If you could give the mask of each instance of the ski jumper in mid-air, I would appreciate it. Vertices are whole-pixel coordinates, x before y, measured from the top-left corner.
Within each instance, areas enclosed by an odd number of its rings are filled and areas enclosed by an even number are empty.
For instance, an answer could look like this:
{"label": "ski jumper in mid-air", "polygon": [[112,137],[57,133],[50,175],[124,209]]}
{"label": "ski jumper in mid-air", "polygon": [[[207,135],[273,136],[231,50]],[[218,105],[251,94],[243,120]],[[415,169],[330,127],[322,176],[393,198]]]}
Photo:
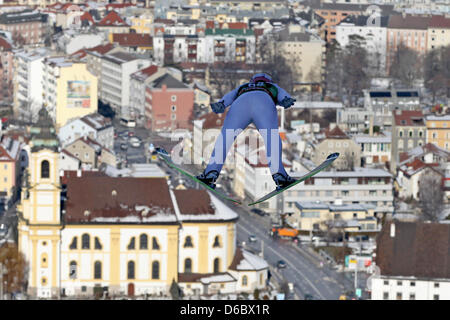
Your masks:
{"label": "ski jumper in mid-air", "polygon": [[278,129],[278,117],[276,105],[288,108],[294,104],[295,100],[283,89],[273,82],[271,77],[264,73],[260,73],[254,75],[249,82],[238,87],[228,93],[218,102],[210,104],[212,109],[215,113],[223,113],[228,105],[230,108],[225,119],[221,132],[216,141],[216,143],[209,162],[203,173],[196,177],[198,179],[214,189],[216,181],[222,168],[228,152],[238,134],[246,128],[250,123],[254,123],[264,140],[268,162],[273,180],[277,186],[277,190],[284,188],[296,181],[287,174],[282,162],[282,147],[281,140]]}

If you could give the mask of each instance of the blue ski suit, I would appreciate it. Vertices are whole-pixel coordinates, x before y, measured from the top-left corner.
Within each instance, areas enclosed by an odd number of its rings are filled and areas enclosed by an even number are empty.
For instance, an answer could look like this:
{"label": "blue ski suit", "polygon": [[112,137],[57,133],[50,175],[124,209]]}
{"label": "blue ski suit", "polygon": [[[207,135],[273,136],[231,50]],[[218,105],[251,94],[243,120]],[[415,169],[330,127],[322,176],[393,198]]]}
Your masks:
{"label": "blue ski suit", "polygon": [[[212,170],[216,170],[220,173],[228,152],[240,131],[245,129],[250,123],[254,123],[264,140],[268,163],[272,175],[276,173],[287,175],[282,162],[282,147],[281,140],[278,129],[278,117],[276,104],[280,104],[284,98],[291,98],[289,94],[275,83],[270,82],[276,89],[276,96],[261,90],[252,90],[251,88],[246,92],[238,94],[243,86],[249,85],[254,87],[255,83],[249,82],[236,88],[223,96],[224,97],[220,100],[226,107],[231,106],[226,116],[221,132],[216,141],[209,163],[204,172],[207,173]],[[234,131],[237,134],[229,134]]]}

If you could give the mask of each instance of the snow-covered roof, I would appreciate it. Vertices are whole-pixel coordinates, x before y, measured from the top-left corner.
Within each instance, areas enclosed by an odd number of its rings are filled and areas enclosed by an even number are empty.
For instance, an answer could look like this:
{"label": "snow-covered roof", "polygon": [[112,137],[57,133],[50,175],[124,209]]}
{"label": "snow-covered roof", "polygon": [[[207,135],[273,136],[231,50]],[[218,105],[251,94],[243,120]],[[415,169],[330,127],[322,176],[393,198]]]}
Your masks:
{"label": "snow-covered roof", "polygon": [[180,214],[180,222],[196,221],[213,220],[221,221],[222,220],[226,221],[227,220],[233,220],[238,218],[238,214],[230,208],[223,202],[218,198],[211,192],[208,192],[211,199],[211,203],[215,210],[215,214],[206,216],[202,214],[201,215],[193,214]]}
{"label": "snow-covered roof", "polygon": [[236,281],[236,279],[228,273],[224,273],[226,274],[213,275],[208,277],[202,278],[201,278],[200,282],[204,284],[217,283],[227,282],[231,282]]}
{"label": "snow-covered roof", "polygon": [[266,269],[269,267],[268,263],[262,258],[245,250],[241,249],[240,249],[242,253],[243,257],[239,262],[236,267],[235,270],[239,271],[250,270],[254,270],[254,271]]}

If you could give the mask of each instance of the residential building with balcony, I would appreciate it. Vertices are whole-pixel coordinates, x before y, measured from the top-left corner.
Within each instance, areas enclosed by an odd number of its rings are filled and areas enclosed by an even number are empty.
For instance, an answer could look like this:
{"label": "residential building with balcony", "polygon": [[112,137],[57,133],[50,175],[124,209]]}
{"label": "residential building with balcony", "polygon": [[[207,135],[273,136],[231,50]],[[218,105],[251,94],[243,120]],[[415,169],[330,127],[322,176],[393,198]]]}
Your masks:
{"label": "residential building with balcony", "polygon": [[[369,204],[375,206],[374,211],[376,217],[387,214],[391,214],[394,209],[393,202],[394,198],[393,193],[393,177],[388,171],[381,169],[356,168],[352,171],[323,171],[317,174],[313,177],[283,192],[284,212],[289,213],[294,213],[295,203],[300,199],[307,199],[311,202],[319,201],[330,204],[334,203],[336,199],[341,199],[342,204]],[[291,172],[290,175],[294,178],[298,178],[308,172]]]}
{"label": "residential building with balcony", "polygon": [[45,57],[42,62],[43,66],[43,75],[42,79],[43,83],[43,104],[55,122],[57,133],[62,126],[64,126],[70,119],[79,118],[92,113],[96,113],[98,108],[97,89],[97,78],[87,70],[87,63],[74,61],[61,56]]}
{"label": "residential building with balcony", "polygon": [[370,165],[385,165],[390,162],[391,156],[391,144],[392,146],[391,132],[386,131],[382,133],[377,135],[359,135],[353,136],[353,140],[361,147],[361,154],[362,162],[363,166]]}
{"label": "residential building with balcony", "polygon": [[393,120],[392,135],[391,162],[391,167],[390,165],[391,172],[395,173],[400,160],[400,154],[408,151],[420,146],[425,145],[426,141],[426,126],[422,111],[396,110],[392,113]]}
{"label": "residential building with balcony", "polygon": [[100,97],[103,102],[110,104],[113,109],[121,116],[130,116],[130,77],[134,72],[147,67],[151,64],[150,60],[141,58],[137,55],[125,52],[115,52],[111,53],[108,53],[102,56],[101,90]]}
{"label": "residential building with balcony", "polygon": [[153,131],[163,130],[186,129],[192,129],[192,121],[194,105],[194,90],[190,87],[174,77],[170,74],[166,73],[153,81],[146,86],[145,119],[147,128]]}
{"label": "residential building with balcony", "polygon": [[382,130],[391,128],[393,124],[392,121],[392,112],[395,110],[421,110],[419,90],[413,89],[370,89],[368,90],[363,90],[364,94],[364,108],[371,112],[374,118],[373,125],[381,128]]}
{"label": "residential building with balcony", "polygon": [[425,115],[426,131],[426,142],[434,144],[439,147],[446,150],[450,151],[450,115]]}
{"label": "residential building with balcony", "polygon": [[19,45],[26,45],[43,43],[45,36],[45,25],[47,21],[47,15],[30,9],[16,12],[7,12],[0,15],[0,29],[11,32],[14,44]]}
{"label": "residential building with balcony", "polygon": [[308,234],[313,232],[326,231],[333,231],[348,234],[346,235],[365,234],[374,237],[380,230],[374,212],[374,206],[366,204],[329,204],[318,201],[314,202],[299,201],[295,203],[295,208],[293,213],[286,216],[286,220],[290,226]]}
{"label": "residential building with balcony", "polygon": [[43,92],[43,83],[44,67],[42,63],[45,57],[50,56],[51,52],[49,49],[43,48],[37,48],[39,49],[27,50],[22,50],[15,53],[14,60],[14,102],[13,107],[14,115],[17,119],[21,119],[27,121],[36,121],[38,116],[38,110],[42,107],[44,90]]}

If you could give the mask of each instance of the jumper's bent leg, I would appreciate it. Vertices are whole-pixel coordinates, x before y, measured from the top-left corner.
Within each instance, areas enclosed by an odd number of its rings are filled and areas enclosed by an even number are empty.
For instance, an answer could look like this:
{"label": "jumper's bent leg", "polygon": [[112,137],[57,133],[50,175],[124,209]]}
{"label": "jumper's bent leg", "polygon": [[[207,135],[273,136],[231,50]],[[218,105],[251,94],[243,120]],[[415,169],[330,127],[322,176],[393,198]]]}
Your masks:
{"label": "jumper's bent leg", "polygon": [[205,173],[215,170],[220,173],[230,148],[233,144],[238,134],[250,124],[251,120],[249,109],[237,100],[230,106],[230,109],[225,119],[221,132],[217,138],[209,163],[205,169]]}
{"label": "jumper's bent leg", "polygon": [[274,104],[264,103],[253,107],[253,121],[264,140],[268,164],[272,175],[276,173],[280,173],[284,175],[287,175],[282,162],[282,144],[278,128],[278,117],[276,108]]}

